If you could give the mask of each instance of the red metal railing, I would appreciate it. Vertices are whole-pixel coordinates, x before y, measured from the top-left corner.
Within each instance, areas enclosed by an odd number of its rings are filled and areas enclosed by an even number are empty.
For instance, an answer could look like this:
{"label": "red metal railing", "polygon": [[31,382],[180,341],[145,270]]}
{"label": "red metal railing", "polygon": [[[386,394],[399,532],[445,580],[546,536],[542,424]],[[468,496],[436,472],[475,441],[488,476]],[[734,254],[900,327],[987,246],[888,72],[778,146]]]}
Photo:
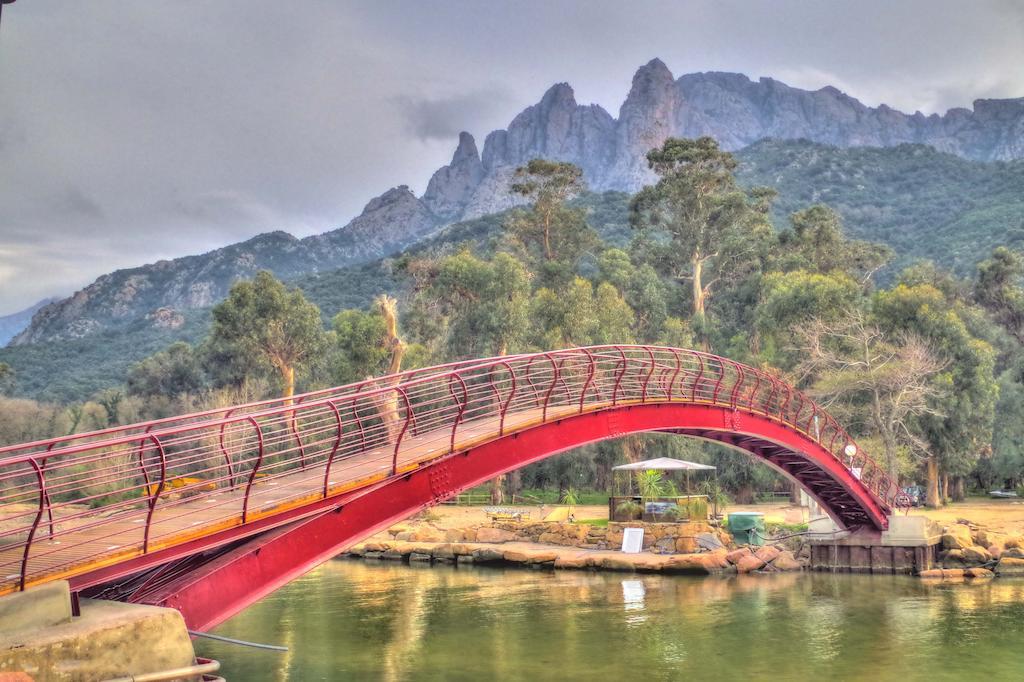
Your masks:
{"label": "red metal railing", "polygon": [[687,350],[641,346],[602,346],[447,364],[298,396],[291,401],[271,400],[0,449],[0,590],[75,573],[101,562],[121,561],[292,509],[415,468],[418,464],[531,425],[580,412],[631,403],[676,402],[710,404],[759,414],[805,434],[852,471],[884,507],[895,508],[901,493],[896,483],[861,450],[830,415],[777,377],[718,356]]}

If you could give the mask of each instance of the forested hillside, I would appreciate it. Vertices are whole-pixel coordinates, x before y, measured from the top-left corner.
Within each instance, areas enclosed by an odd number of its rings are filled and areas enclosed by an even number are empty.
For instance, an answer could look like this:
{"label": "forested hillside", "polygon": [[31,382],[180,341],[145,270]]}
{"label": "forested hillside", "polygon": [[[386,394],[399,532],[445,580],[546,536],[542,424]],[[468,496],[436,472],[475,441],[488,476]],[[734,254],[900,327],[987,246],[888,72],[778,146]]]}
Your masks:
{"label": "forested hillside", "polygon": [[[784,229],[791,213],[815,202],[827,203],[839,212],[850,236],[889,245],[896,255],[879,274],[879,281],[888,282],[905,266],[919,259],[931,260],[963,277],[998,244],[1019,247],[1024,241],[1024,161],[986,163],[968,160],[916,144],[887,148],[838,148],[801,141],[764,141],[737,153],[737,178],[743,186],[767,185],[779,191],[770,216],[776,229]],[[153,319],[114,323],[97,334],[78,339],[56,341],[0,349],[0,360],[15,368],[14,394],[59,402],[84,399],[96,391],[122,383],[131,364],[174,340],[196,341],[209,326],[208,306],[182,313],[183,326],[173,328],[153,323]],[[401,287],[393,272],[401,253],[366,263],[283,279],[300,287],[320,308],[326,320],[344,308],[363,306],[379,293]],[[587,211],[589,224],[609,243],[624,247],[635,236],[629,225],[629,194],[622,192],[587,193],[571,202]],[[450,225],[402,252],[405,256],[431,251],[444,251],[469,240],[483,245],[500,233],[508,211]]]}
{"label": "forested hillside", "polygon": [[889,148],[855,147],[842,149],[808,142],[763,140],[738,153],[741,164],[737,175],[745,185],[770,185],[780,192],[772,213],[777,224],[784,224],[787,215],[807,204],[821,202],[834,207],[843,217],[850,235],[890,245],[897,255],[888,272],[918,259],[927,259],[964,276],[997,245],[1019,247],[1024,241],[1024,161],[980,163],[943,153],[924,145],[903,145]]}

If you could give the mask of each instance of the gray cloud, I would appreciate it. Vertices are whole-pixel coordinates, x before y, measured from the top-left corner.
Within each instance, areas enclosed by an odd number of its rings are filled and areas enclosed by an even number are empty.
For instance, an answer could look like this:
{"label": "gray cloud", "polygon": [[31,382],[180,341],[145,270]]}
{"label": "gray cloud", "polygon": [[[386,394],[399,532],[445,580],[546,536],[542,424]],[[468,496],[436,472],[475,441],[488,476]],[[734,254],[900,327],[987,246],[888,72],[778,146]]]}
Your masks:
{"label": "gray cloud", "polygon": [[497,89],[493,89],[442,98],[417,98],[406,96],[395,97],[394,101],[407,125],[407,130],[422,141],[440,140],[449,142],[463,130],[475,128],[479,124],[507,111],[511,99],[507,92]]}
{"label": "gray cloud", "polygon": [[46,296],[67,293],[109,270],[208,250],[268,230],[283,229],[300,236],[344,225],[373,196],[400,183],[422,192],[432,171],[450,159],[460,129],[482,138],[536,100],[554,82],[571,82],[579,102],[596,102],[616,114],[636,68],[657,55],[678,75],[692,71],[727,70],[772,77],[809,89],[833,84],[869,104],[887,103],[904,110],[941,111],[983,97],[1024,96],[1024,14],[1017,0],[963,3],[956,0],[863,0],[857,3],[709,1],[612,1],[481,3],[471,0],[365,3],[324,0],[225,0],[185,3],[175,0],[31,0],[5,7],[0,41],[0,314],[24,307]]}

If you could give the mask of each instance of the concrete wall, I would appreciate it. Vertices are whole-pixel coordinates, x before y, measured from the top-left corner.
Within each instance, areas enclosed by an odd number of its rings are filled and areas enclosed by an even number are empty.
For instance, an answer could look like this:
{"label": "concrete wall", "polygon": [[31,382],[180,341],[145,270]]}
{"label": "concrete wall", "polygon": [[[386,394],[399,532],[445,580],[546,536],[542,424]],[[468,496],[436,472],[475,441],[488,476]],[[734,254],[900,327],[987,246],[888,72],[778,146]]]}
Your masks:
{"label": "concrete wall", "polygon": [[[0,631],[0,672],[26,672],[37,682],[93,681],[180,668],[194,664],[194,651],[181,614],[172,609],[97,600],[81,600],[81,616],[45,626],[33,625],[37,608],[52,600],[52,590],[33,595],[34,589],[22,594],[22,601],[6,610],[10,614],[21,614],[22,618],[8,621],[16,626]],[[0,598],[0,611],[4,610],[3,601],[19,595]],[[36,597],[43,599],[34,605],[28,600]]]}

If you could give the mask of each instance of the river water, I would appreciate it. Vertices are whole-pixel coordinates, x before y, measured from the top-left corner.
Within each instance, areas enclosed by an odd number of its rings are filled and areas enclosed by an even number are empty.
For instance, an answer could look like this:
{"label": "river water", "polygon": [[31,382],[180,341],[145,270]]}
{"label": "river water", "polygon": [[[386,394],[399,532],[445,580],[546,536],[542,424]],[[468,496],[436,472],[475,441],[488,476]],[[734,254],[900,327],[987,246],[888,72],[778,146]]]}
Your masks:
{"label": "river water", "polygon": [[228,682],[335,680],[865,680],[1024,680],[1024,580],[997,579],[982,585],[931,585],[910,577],[792,574],[706,578],[485,567],[422,566],[338,558],[284,587],[217,628],[218,635],[289,646],[288,653],[269,652],[197,639],[197,653],[219,660]]}

